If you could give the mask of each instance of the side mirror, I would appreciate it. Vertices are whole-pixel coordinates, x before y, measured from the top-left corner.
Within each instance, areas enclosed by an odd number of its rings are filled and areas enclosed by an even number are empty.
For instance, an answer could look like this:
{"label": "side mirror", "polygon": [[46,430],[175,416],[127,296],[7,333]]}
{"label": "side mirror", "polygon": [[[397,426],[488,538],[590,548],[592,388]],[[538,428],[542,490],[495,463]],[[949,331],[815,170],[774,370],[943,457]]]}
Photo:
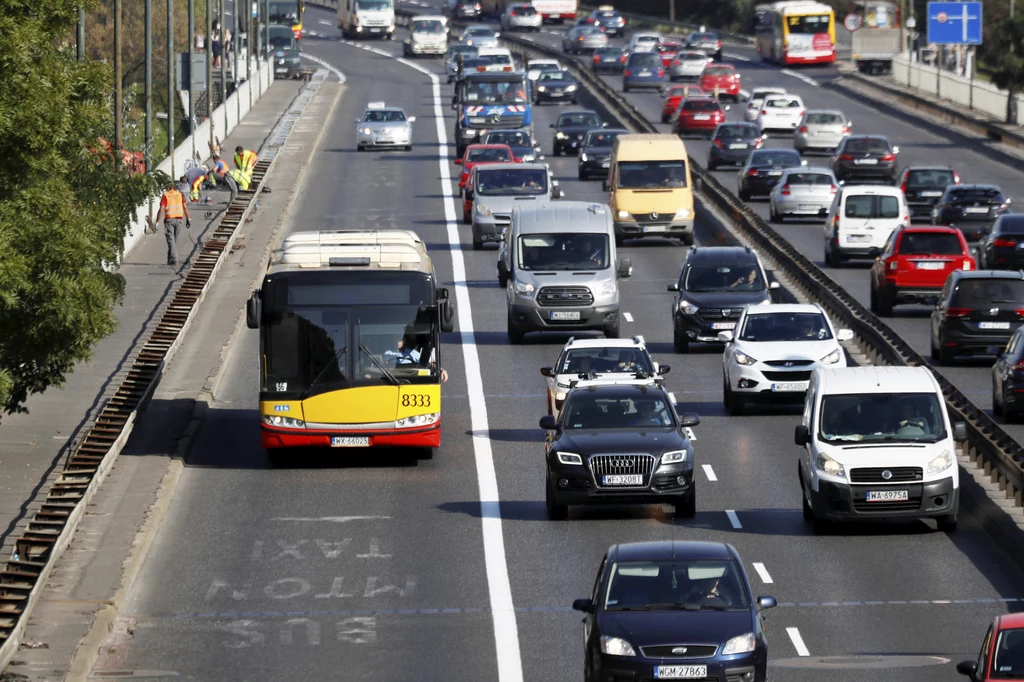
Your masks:
{"label": "side mirror", "polygon": [[607,179],[604,179],[602,183],[602,187],[604,191],[610,191],[611,189],[610,180],[606,178]]}
{"label": "side mirror", "polygon": [[557,126],[553,123],[551,124],[549,124],[549,128],[554,128]]}
{"label": "side mirror", "polygon": [[978,673],[978,665],[976,660],[967,660],[961,662],[956,665],[956,669],[959,674],[971,677],[973,678]]}
{"label": "side mirror", "polygon": [[553,378],[555,375],[553,367],[542,367],[540,370],[541,375],[546,377]]}
{"label": "side mirror", "polygon": [[868,256],[872,258],[878,258],[881,254],[881,249],[878,247],[871,247],[868,251]]}
{"label": "side mirror", "polygon": [[540,428],[549,431],[553,431],[557,429],[557,421],[555,417],[551,415],[545,415],[540,419],[539,424]]}
{"label": "side mirror", "polygon": [[718,340],[722,342],[728,343],[733,340],[733,330],[725,330],[719,332],[717,336]]}
{"label": "side mirror", "polygon": [[840,329],[836,331],[837,340],[841,342],[853,340],[854,336],[854,332],[849,329]]}
{"label": "side mirror", "polygon": [[968,437],[966,423],[957,421],[953,426],[953,434],[955,442],[966,442]]}
{"label": "side mirror", "polygon": [[632,270],[631,259],[625,258],[620,260],[620,262],[617,274],[620,279],[630,278],[632,274],[633,268]]}
{"label": "side mirror", "polygon": [[500,32],[495,32],[494,34],[495,38],[501,37],[500,36]]}
{"label": "side mirror", "polygon": [[678,282],[674,282],[667,285],[666,290],[669,292],[676,292],[680,291]]}
{"label": "side mirror", "polygon": [[412,123],[416,121],[416,117],[414,116],[408,117],[408,122]]}
{"label": "side mirror", "polygon": [[441,331],[445,333],[449,333],[454,331],[455,315],[455,304],[449,299],[449,293],[447,288],[439,288],[437,294],[439,303],[440,325]]}
{"label": "side mirror", "polygon": [[355,118],[354,120],[357,124],[362,122],[362,119],[360,118]]}
{"label": "side mirror", "polygon": [[852,127],[853,124],[852,121],[847,121],[846,123],[846,127]]}
{"label": "side mirror", "polygon": [[246,304],[246,317],[247,327],[251,329],[258,329],[260,325],[261,315],[261,290],[254,290]]}
{"label": "side mirror", "polygon": [[670,365],[659,364],[657,372],[658,374],[663,375],[667,374],[672,370]]}
{"label": "side mirror", "polygon": [[454,164],[457,165],[463,165],[463,161],[461,158],[457,158],[454,160]]}
{"label": "side mirror", "polygon": [[700,419],[697,413],[688,412],[682,414],[680,420],[680,425],[684,427],[690,427],[699,425]]}
{"label": "side mirror", "polygon": [[898,146],[894,146],[893,149],[893,154],[898,154],[899,152],[900,151]]}
{"label": "side mirror", "polygon": [[730,111],[731,109],[731,105],[726,105],[724,108],[725,111]]}
{"label": "side mirror", "polygon": [[589,613],[594,610],[594,606],[592,600],[588,598],[578,599],[574,600],[572,606],[573,610]]}
{"label": "side mirror", "polygon": [[761,138],[762,140],[766,140],[769,139],[769,136],[767,132],[762,132],[761,134]]}
{"label": "side mirror", "polygon": [[757,606],[759,610],[769,609],[777,606],[777,601],[774,597],[770,596],[759,596],[757,599]]}
{"label": "side mirror", "polygon": [[798,446],[804,447],[809,443],[809,431],[806,425],[801,424],[795,427],[794,438],[794,443]]}

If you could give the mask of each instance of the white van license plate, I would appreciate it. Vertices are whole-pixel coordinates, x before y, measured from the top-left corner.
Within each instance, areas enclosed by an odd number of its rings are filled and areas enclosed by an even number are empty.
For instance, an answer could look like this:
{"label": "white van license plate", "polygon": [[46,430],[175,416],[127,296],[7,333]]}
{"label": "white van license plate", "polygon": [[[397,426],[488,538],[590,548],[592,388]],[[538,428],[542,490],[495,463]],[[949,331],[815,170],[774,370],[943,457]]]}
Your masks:
{"label": "white van license plate", "polygon": [[872,238],[870,235],[847,235],[845,240],[849,243],[861,243],[870,242]]}
{"label": "white van license plate", "polygon": [[331,437],[331,447],[369,447],[369,437]]}
{"label": "white van license plate", "polygon": [[642,226],[642,232],[647,233],[662,233],[667,231],[667,226]]}
{"label": "white van license plate", "polygon": [[564,321],[579,320],[581,319],[581,315],[579,311],[550,311],[550,320],[560,320]]}
{"label": "white van license plate", "polygon": [[866,502],[882,502],[905,501],[909,501],[909,492],[906,490],[890,490],[886,491],[868,491],[866,494]]}
{"label": "white van license plate", "polygon": [[731,330],[735,329],[737,322],[717,322],[712,324],[712,330]]}
{"label": "white van license plate", "polygon": [[801,382],[792,382],[772,383],[772,391],[777,392],[799,392],[806,391],[809,385],[809,381],[805,381]]}
{"label": "white van license plate", "polygon": [[1007,330],[1011,327],[1009,322],[978,322],[978,329],[989,330]]}
{"label": "white van license plate", "polygon": [[680,665],[678,666],[655,666],[655,678],[660,679],[701,679],[707,677],[707,665]]}
{"label": "white van license plate", "polygon": [[602,477],[602,484],[608,486],[636,486],[643,485],[643,475],[606,475]]}

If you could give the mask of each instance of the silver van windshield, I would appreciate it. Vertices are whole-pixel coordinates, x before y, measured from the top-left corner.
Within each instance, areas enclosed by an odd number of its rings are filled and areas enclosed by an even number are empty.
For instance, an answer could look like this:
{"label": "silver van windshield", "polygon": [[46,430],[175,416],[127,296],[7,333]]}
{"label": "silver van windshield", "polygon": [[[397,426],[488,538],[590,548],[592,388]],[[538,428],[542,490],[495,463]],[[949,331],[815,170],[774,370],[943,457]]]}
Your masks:
{"label": "silver van windshield", "polygon": [[935,393],[867,393],[863,394],[838,394],[826,395],[822,401],[820,423],[820,439],[832,443],[859,442],[937,442],[947,437],[941,403]]}
{"label": "silver van windshield", "polygon": [[604,269],[609,266],[609,241],[607,235],[590,233],[567,233],[541,234],[527,234],[519,237],[518,252],[519,268],[523,270],[591,270]]}

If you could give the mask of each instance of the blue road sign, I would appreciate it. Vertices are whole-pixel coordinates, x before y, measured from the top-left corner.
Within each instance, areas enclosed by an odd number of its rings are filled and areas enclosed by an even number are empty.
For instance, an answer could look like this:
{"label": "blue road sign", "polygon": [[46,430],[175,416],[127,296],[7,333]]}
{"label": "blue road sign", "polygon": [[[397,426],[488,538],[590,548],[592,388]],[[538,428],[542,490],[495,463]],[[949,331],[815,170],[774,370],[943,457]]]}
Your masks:
{"label": "blue road sign", "polygon": [[982,41],[982,2],[927,2],[927,41],[932,44],[953,44],[980,45]]}

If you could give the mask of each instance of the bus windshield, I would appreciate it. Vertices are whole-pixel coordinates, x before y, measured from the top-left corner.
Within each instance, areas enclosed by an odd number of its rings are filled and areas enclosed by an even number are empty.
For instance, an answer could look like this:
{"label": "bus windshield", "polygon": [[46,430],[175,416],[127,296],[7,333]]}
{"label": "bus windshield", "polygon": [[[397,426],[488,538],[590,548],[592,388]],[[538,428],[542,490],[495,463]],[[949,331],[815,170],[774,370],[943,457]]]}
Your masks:
{"label": "bus windshield", "polygon": [[814,34],[827,33],[829,30],[830,20],[830,16],[826,14],[820,15],[786,16],[786,23],[789,33],[794,34]]}
{"label": "bus windshield", "polygon": [[298,0],[292,0],[288,1],[269,2],[269,23],[286,24],[291,25],[300,23],[300,9]]}

